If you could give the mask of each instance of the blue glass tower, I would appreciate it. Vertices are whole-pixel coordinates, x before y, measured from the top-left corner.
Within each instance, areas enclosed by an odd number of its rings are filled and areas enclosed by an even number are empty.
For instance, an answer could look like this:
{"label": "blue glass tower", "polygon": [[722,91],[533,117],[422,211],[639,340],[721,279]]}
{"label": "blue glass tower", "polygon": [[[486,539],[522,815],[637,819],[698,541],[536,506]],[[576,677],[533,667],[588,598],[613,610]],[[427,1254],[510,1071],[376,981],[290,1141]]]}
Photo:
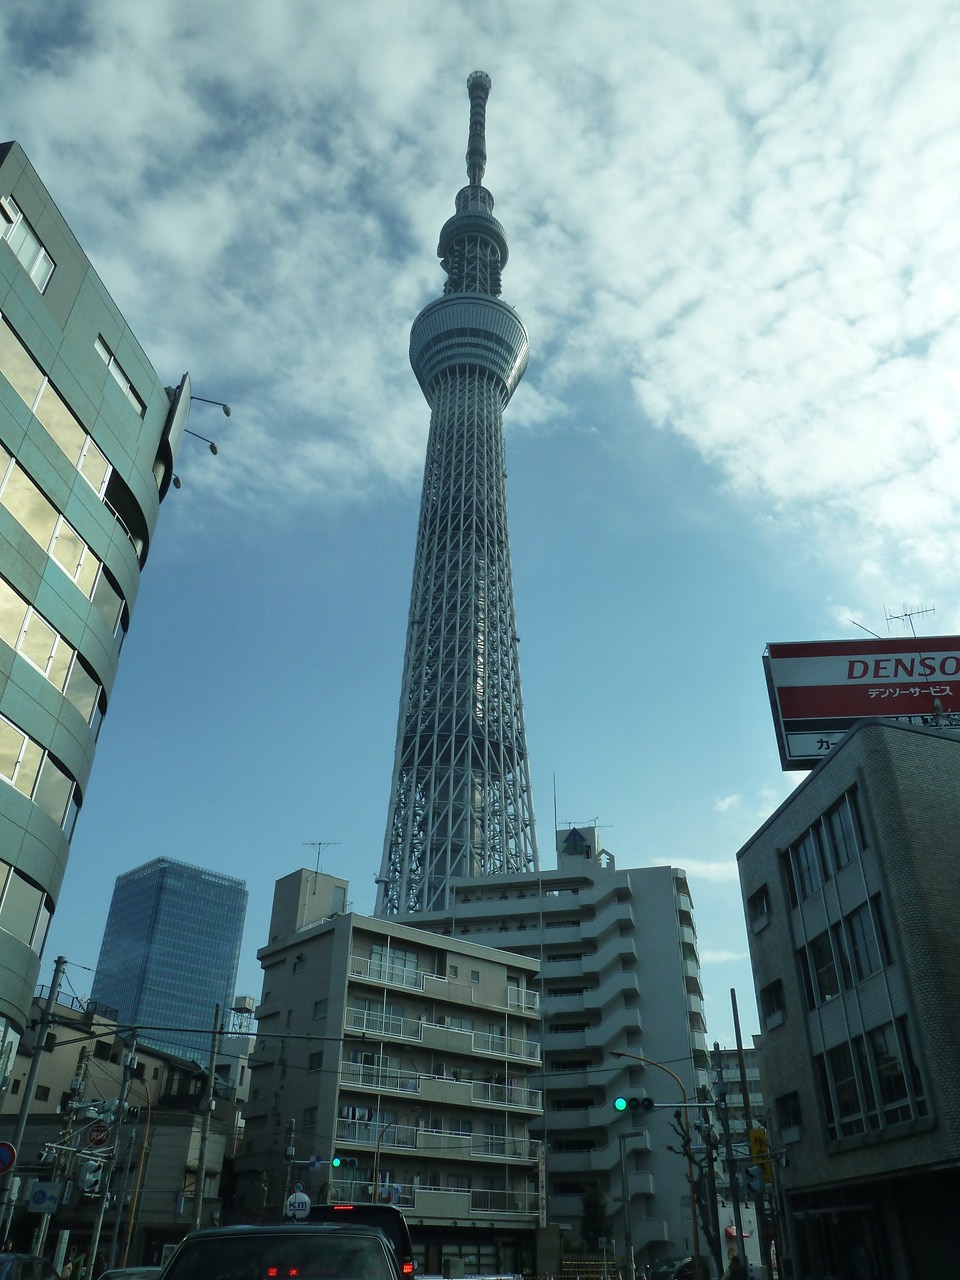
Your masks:
{"label": "blue glass tower", "polygon": [[117,1010],[119,1023],[140,1027],[140,1042],[186,1057],[207,1057],[216,1004],[226,1011],[233,1001],[248,894],[243,881],[166,858],[158,858],[117,878],[91,993],[93,1001]]}
{"label": "blue glass tower", "polygon": [[483,71],[469,76],[470,122],[466,160],[468,183],[456,196],[456,213],[441,229],[438,254],[447,277],[442,296],[420,312],[411,331],[410,360],[431,412],[408,627],[391,800],[377,898],[377,915],[442,910],[450,905],[450,882],[457,877],[537,871],[538,860],[525,737],[507,521],[502,414],[527,367],[528,336],[516,312],[500,299],[502,270],[508,258],[505,231],[493,214],[494,198],[482,184],[486,161],[485,113],[491,82]]}

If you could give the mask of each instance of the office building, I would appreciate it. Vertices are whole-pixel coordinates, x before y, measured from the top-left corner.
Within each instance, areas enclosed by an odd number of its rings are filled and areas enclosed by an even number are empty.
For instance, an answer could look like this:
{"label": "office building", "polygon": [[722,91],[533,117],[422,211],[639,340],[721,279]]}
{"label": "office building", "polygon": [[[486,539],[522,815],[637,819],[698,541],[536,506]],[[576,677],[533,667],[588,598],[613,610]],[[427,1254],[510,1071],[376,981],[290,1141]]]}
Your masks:
{"label": "office building", "polygon": [[512,1273],[532,1269],[541,1204],[539,1145],[529,1134],[541,1117],[539,997],[533,986],[537,962],[469,939],[442,937],[394,921],[360,916],[346,910],[347,882],[303,869],[277,881],[268,944],[257,952],[264,972],[255,1051],[251,1057],[243,1149],[237,1159],[238,1218],[277,1217],[296,1180],[302,1182],[312,1202],[374,1201],[399,1205],[409,1221],[417,1259],[428,1274]]}
{"label": "office building", "polygon": [[887,721],[862,721],[834,748],[737,854],[763,1035],[761,1068],[786,1216],[786,1242],[797,1280],[835,1274],[901,1280],[954,1273],[956,1252],[948,1224],[960,1193],[960,1116],[957,1065],[960,1060],[960,975],[956,961],[960,908],[956,834],[960,818],[960,733],[939,727],[920,728]]}
{"label": "office building", "polygon": [[191,400],[186,376],[172,400],[18,143],[0,144],[0,1042],[12,1044],[24,1026],[35,986],[44,940],[58,901],[72,834],[84,794],[162,499],[171,483],[174,454]]}
{"label": "office building", "polygon": [[116,1009],[119,1023],[139,1027],[141,1042],[207,1062],[216,1008],[226,1026],[232,1006],[248,895],[243,881],[167,858],[158,858],[117,878],[92,986],[93,1001]]}
{"label": "office building", "polygon": [[[463,879],[452,885],[449,913],[422,913],[404,917],[440,934],[492,946],[537,960],[540,971],[543,1122],[532,1134],[544,1142],[548,1220],[563,1230],[567,1247],[576,1248],[582,1237],[583,1194],[589,1186],[597,1186],[612,1217],[619,1258],[631,1247],[638,1265],[691,1254],[693,1242],[685,1161],[666,1148],[678,1145],[671,1123],[675,1106],[708,1084],[708,1056],[693,901],[684,871],[667,866],[618,869],[611,854],[600,847],[597,828],[584,826],[557,831],[558,869],[503,877]],[[636,1115],[616,1111],[617,1096],[653,1099],[656,1109]],[[623,1172],[627,1177],[627,1222],[624,1217]]]}
{"label": "office building", "polygon": [[527,367],[528,339],[517,313],[499,297],[508,248],[503,228],[493,214],[494,198],[482,184],[485,165],[485,108],[491,80],[477,71],[468,78],[470,106],[466,185],[456,196],[456,213],[442,227],[438,250],[447,279],[442,297],[429,304],[413,322],[409,357],[431,413],[408,626],[391,797],[375,914],[382,916],[447,908],[454,877],[535,872],[538,862],[524,726],[506,508],[502,413]]}

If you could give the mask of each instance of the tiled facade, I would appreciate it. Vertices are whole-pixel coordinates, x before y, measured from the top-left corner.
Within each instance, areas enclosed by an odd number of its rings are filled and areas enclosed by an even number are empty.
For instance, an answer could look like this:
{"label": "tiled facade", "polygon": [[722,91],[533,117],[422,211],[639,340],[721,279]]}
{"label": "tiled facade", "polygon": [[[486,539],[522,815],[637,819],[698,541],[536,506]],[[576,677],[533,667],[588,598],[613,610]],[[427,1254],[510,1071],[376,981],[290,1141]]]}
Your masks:
{"label": "tiled facade", "polygon": [[945,729],[922,729],[881,722],[863,722],[813,772],[738,854],[763,1037],[764,1090],[771,1108],[773,1141],[788,1161],[782,1175],[796,1276],[862,1274],[898,1280],[949,1272],[955,1254],[943,1231],[960,1190],[960,1076],[960,969],[956,962],[960,899],[956,834],[960,820],[960,735]]}

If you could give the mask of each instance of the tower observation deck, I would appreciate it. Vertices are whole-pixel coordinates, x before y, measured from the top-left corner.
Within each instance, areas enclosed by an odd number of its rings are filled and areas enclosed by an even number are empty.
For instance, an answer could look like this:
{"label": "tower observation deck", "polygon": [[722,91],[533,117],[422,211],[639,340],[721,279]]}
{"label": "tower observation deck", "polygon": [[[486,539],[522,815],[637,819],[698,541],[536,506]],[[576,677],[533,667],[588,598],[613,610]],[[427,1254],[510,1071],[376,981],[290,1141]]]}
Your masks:
{"label": "tower observation deck", "polygon": [[474,72],[468,79],[470,118],[466,159],[468,183],[456,196],[456,212],[441,229],[438,254],[447,277],[442,297],[426,306],[411,326],[410,361],[431,412],[406,645],[391,800],[376,902],[377,916],[444,909],[451,903],[450,880],[465,876],[495,876],[539,870],[523,715],[506,508],[503,413],[527,365],[528,336],[516,312],[500,299],[502,270],[508,255],[505,231],[493,214],[494,198],[482,184],[485,166],[485,111],[491,83],[485,72]]}

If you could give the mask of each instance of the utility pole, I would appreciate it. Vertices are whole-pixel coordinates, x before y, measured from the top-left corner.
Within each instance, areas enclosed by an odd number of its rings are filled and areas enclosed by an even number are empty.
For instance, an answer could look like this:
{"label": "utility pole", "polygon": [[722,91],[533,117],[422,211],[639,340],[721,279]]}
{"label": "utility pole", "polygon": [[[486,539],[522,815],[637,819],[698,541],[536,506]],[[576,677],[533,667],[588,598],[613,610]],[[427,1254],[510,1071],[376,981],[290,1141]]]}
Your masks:
{"label": "utility pole", "polygon": [[[55,961],[54,973],[46,1001],[37,1024],[35,1047],[31,1059],[12,1143],[18,1154],[21,1149],[31,1106],[33,1101],[47,1027],[50,1023],[67,962],[64,956],[58,956]],[[2,1223],[0,1235],[4,1240],[8,1237],[15,1207],[14,1198],[12,1194],[14,1171],[11,1167],[3,1177],[0,1192],[0,1204]]]}
{"label": "utility pole", "polygon": [[[745,1059],[735,989],[731,989],[731,999],[744,1113],[744,1121],[751,1147],[751,1156],[754,1150],[752,1134],[753,1125],[750,1108]],[[761,1260],[769,1275],[770,1253],[770,1242],[766,1209],[766,1198],[764,1190],[759,1190],[755,1197],[755,1212],[761,1252]],[[764,1172],[764,1186],[771,1168],[769,1160],[758,1165]]]}
{"label": "utility pole", "polygon": [[214,1084],[220,1037],[222,1033],[221,1006],[218,1001],[215,1008],[210,1054],[202,1111],[200,1142],[196,1175],[194,1199],[194,1229],[200,1229],[202,1215],[206,1174],[206,1159],[211,1117],[214,1105]]}
{"label": "utility pole", "polygon": [[724,1137],[726,1161],[730,1183],[730,1192],[735,1224],[738,1252],[741,1260],[746,1264],[741,1209],[739,1179],[733,1151],[733,1145],[730,1130],[727,1102],[727,1089],[723,1073],[719,1042],[715,1041],[713,1052],[713,1065],[716,1072],[715,1091],[717,1111]]}
{"label": "utility pole", "polygon": [[113,1122],[115,1127],[113,1144],[109,1154],[104,1160],[101,1178],[101,1197],[88,1251],[88,1257],[91,1275],[96,1274],[97,1262],[97,1253],[110,1194],[110,1182],[116,1166],[119,1148],[120,1127],[125,1113],[133,1074],[137,1064],[136,1053],[138,1031],[133,1030],[129,1048],[125,1056],[120,1093]]}

